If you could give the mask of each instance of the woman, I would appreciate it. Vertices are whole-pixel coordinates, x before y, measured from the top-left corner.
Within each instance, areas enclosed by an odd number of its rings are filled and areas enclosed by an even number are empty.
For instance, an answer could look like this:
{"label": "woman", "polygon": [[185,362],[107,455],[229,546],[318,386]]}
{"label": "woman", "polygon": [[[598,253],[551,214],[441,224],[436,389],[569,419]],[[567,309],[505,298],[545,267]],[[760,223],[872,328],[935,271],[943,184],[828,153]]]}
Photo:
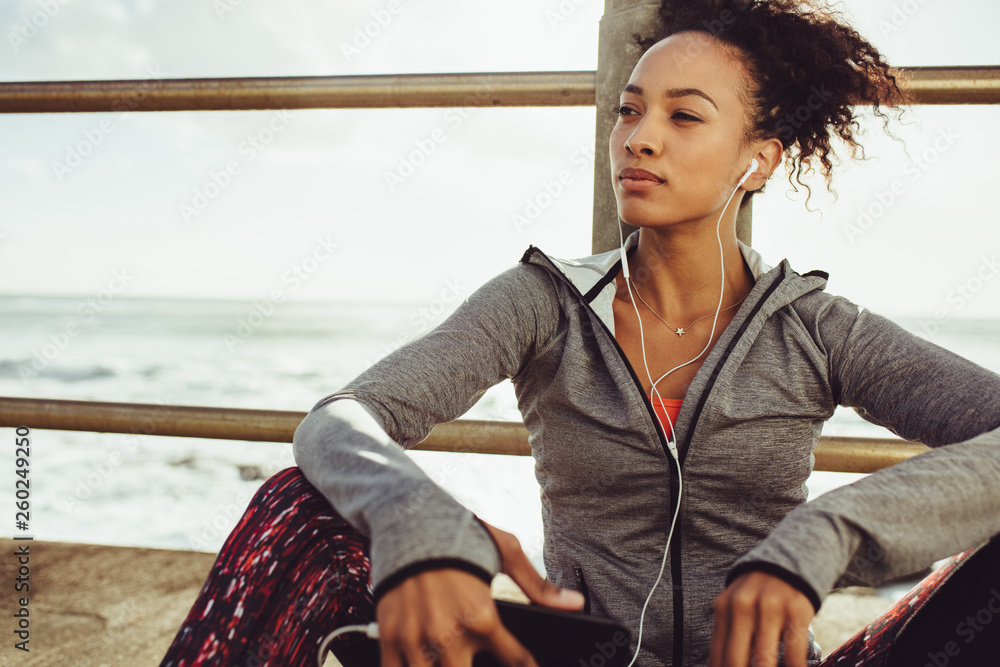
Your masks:
{"label": "woman", "polygon": [[[536,664],[498,620],[487,586],[496,571],[508,572],[534,602],[618,618],[632,628],[637,665],[777,665],[800,667],[820,659],[807,628],[827,591],[841,580],[873,583],[915,570],[1000,532],[1000,409],[1000,378],[824,291],[825,274],[795,272],[785,262],[772,269],[734,236],[737,210],[785,158],[801,173],[817,161],[829,179],[831,137],[838,136],[855,150],[852,104],[895,105],[905,100],[878,51],[835,18],[784,0],[712,4],[669,17],[670,32],[648,49],[625,86],[610,142],[612,175],[621,219],[639,229],[617,251],[573,262],[558,261],[531,247],[517,266],[486,284],[436,330],[386,358],[314,408],[295,433],[295,455],[302,472],[287,470],[265,486],[228,543],[164,664],[264,664],[271,655],[281,664],[307,664],[325,632],[344,624],[377,620],[384,667],[436,664],[467,667],[475,651],[489,649],[508,665]],[[491,385],[511,377],[531,440],[542,493],[547,581],[534,572],[513,536],[481,522],[429,479],[401,450],[422,440],[435,424],[461,416]],[[816,438],[837,404],[854,407],[870,420],[932,445],[952,444],[803,505]],[[301,553],[313,538],[319,555]]]}

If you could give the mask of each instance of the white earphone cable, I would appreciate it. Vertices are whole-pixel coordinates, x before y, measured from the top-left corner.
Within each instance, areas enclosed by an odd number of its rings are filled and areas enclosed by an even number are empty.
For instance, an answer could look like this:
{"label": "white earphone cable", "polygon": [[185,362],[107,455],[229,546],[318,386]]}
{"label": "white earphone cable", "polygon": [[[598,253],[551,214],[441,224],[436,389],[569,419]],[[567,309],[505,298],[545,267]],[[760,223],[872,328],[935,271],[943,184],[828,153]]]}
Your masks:
{"label": "white earphone cable", "polygon": [[[711,346],[724,298],[725,276],[724,256],[720,230],[722,217],[742,184],[757,166],[757,161],[753,160],[750,168],[733,191],[722,210],[716,225],[716,233],[720,255],[721,284],[719,301],[713,320],[711,332],[705,347],[696,357],[671,369],[662,375],[654,382],[652,378],[645,352],[644,335],[641,318],[630,285],[622,228],[619,223],[620,251],[623,266],[623,274],[639,327],[640,342],[645,370],[651,385],[651,391],[662,404],[662,398],[655,386],[673,372],[694,362],[702,356]],[[654,414],[667,440],[668,447],[677,465],[678,485],[678,494],[676,506],[669,529],[662,561],[658,576],[645,600],[641,613],[636,649],[632,659],[626,667],[632,667],[638,657],[641,646],[645,614],[654,592],[662,579],[672,537],[678,517],[683,493],[683,481],[673,428],[673,424],[669,414],[664,410],[670,429],[666,429],[658,413],[654,409]]]}
{"label": "white earphone cable", "polygon": [[322,641],[317,654],[317,663],[318,667],[323,667],[329,646],[333,639],[348,632],[363,632],[370,638],[375,639],[379,639],[379,630],[377,622],[373,621],[365,625],[351,625],[343,626],[329,633]]}

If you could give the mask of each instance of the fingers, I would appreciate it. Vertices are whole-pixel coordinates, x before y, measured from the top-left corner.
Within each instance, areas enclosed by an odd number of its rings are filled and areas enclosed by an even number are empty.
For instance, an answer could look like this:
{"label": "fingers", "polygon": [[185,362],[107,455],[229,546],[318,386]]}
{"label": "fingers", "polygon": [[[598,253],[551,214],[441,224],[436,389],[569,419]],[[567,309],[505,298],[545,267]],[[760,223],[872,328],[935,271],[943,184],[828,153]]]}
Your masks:
{"label": "fingers", "polygon": [[749,663],[755,667],[777,667],[778,661],[779,645],[783,623],[783,616],[780,611],[774,609],[768,610],[757,608],[756,633],[751,625],[748,629],[748,634],[752,634],[751,640],[752,644],[752,661]]}
{"label": "fingers", "polygon": [[756,614],[752,609],[749,614],[736,599],[738,591],[731,586],[718,597],[715,604],[715,625],[709,663],[709,667],[728,667],[732,665],[743,667],[749,664],[749,657],[753,633],[756,623]]}
{"label": "fingers", "polygon": [[714,625],[709,657],[706,667],[722,667],[722,657],[727,651],[729,630],[728,615],[724,616],[720,607],[720,600],[718,597],[715,604]]}
{"label": "fingers", "polygon": [[548,606],[572,610],[577,610],[583,607],[585,601],[583,595],[576,591],[560,588],[539,574],[523,551],[516,536],[511,533],[499,529],[487,523],[483,522],[492,535],[500,550],[503,572],[511,577],[532,602]]}
{"label": "fingers", "polygon": [[468,667],[481,640],[468,633],[466,628],[459,622],[445,623],[435,622],[430,619],[424,619],[421,623],[413,622],[406,628],[388,631],[387,636],[380,637],[381,667],[434,667],[453,664]]}
{"label": "fingers", "polygon": [[539,667],[529,651],[502,625],[494,606],[491,611],[484,611],[475,616],[470,615],[449,624],[441,631],[415,627],[412,633],[392,639],[381,639],[382,667],[470,667],[475,654],[484,651],[494,654],[502,665],[513,667]]}
{"label": "fingers", "polygon": [[809,625],[816,612],[811,602],[803,596],[801,600],[794,602],[790,611],[782,638],[785,648],[785,667],[807,667],[807,660],[809,648]]}
{"label": "fingers", "polygon": [[523,553],[519,550],[520,557],[516,559],[507,572],[524,592],[532,602],[552,607],[570,610],[579,610],[584,606],[585,600],[582,594],[573,590],[560,588],[549,580],[541,576]]}
{"label": "fingers", "polygon": [[762,572],[751,572],[736,579],[717,599],[715,605],[715,625],[708,667],[778,667],[779,644],[784,644],[784,666],[789,667],[806,667],[809,643],[808,626],[814,614],[813,606],[802,593],[782,580]]}
{"label": "fingers", "polygon": [[479,640],[466,630],[469,626],[464,617],[483,616],[482,608],[496,613],[486,584],[473,575],[460,571],[443,569],[429,571],[410,577],[385,594],[376,606],[376,617],[379,624],[381,667],[426,667],[441,665],[441,657],[448,652],[467,658],[465,667],[471,665],[471,658]]}
{"label": "fingers", "polygon": [[477,577],[460,570],[442,569],[424,572],[408,578],[386,593],[376,607],[376,616],[379,626],[381,658],[380,667],[470,667],[474,654],[483,650],[494,653],[504,665],[538,667],[529,653],[502,624],[495,604],[489,595],[489,587]]}
{"label": "fingers", "polygon": [[[524,646],[500,623],[498,631],[494,634],[488,647],[499,660],[502,665],[513,667],[538,667],[537,662]],[[459,667],[466,667],[464,664]]]}

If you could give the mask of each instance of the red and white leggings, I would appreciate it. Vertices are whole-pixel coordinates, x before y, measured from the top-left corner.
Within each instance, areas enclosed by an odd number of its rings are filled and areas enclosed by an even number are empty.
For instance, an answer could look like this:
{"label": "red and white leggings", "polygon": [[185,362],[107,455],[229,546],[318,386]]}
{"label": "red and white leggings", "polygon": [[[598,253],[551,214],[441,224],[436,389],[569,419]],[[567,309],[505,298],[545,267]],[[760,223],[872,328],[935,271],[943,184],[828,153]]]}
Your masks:
{"label": "red and white leggings", "polygon": [[[347,522],[294,466],[278,473],[263,484],[224,545],[196,601],[160,666],[292,667],[316,665],[319,647],[329,633],[343,625],[366,624],[375,619],[369,560],[370,540]],[[1000,538],[967,551],[933,573],[866,628],[823,660],[820,667],[919,667],[926,664],[954,667],[1000,665],[1000,548]],[[369,664],[371,646],[357,645],[358,635],[350,633],[337,640],[336,651],[346,664]]]}

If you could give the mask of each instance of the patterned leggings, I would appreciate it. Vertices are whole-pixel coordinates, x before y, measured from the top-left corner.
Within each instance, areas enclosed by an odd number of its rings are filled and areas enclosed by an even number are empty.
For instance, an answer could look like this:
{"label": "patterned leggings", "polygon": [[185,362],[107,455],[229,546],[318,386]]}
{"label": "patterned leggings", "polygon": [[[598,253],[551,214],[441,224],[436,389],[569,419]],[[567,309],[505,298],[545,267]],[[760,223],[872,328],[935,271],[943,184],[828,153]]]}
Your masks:
{"label": "patterned leggings", "polygon": [[[375,619],[370,573],[369,539],[343,519],[297,468],[288,468],[271,477],[257,492],[242,518],[226,541],[198,597],[162,662],[163,666],[221,665],[247,667],[316,665],[319,646],[329,632],[344,625],[367,623]],[[346,658],[355,647],[336,648]],[[359,641],[354,633],[348,633],[343,643]]]}
{"label": "patterned leggings", "polygon": [[[298,468],[289,468],[273,476],[259,489],[236,528],[225,543],[206,582],[161,665],[183,667],[208,664],[228,667],[315,666],[319,646],[329,632],[344,625],[365,624],[375,619],[370,573],[370,540],[351,526],[305,478]],[[1000,664],[1000,567],[1000,536],[985,545],[964,552],[921,582],[905,597],[821,662],[821,667],[912,667],[927,664],[980,667]],[[375,664],[371,646],[360,644],[357,634],[349,633],[335,642],[336,653],[345,664]]]}

